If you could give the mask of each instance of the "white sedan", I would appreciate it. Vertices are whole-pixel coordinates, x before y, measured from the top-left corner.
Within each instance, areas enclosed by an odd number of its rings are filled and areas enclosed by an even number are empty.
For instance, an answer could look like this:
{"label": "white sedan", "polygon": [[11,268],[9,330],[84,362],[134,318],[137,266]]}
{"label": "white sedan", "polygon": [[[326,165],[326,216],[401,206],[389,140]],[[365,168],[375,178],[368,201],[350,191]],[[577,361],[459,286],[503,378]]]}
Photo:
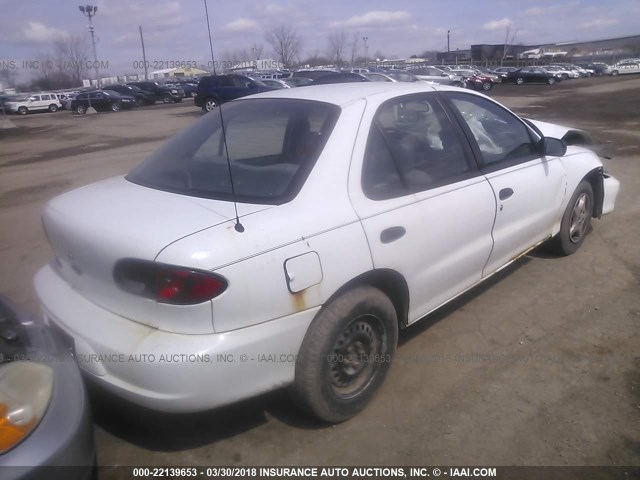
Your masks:
{"label": "white sedan", "polygon": [[545,242],[562,256],[575,252],[584,240],[592,220],[613,210],[620,183],[606,173],[597,154],[575,143],[589,138],[578,130],[524,120],[486,96],[466,90],[420,83],[369,82],[278,90],[236,100],[207,115],[175,137],[125,177],[109,179],[62,195],[47,203],[42,222],[56,258],[36,274],[35,284],[47,322],[64,331],[82,367],[106,388],[131,401],[160,411],[187,412],[213,408],[288,385],[301,405],[324,421],[341,422],[362,410],[385,379],[396,348],[398,332],[488,278],[526,252]]}

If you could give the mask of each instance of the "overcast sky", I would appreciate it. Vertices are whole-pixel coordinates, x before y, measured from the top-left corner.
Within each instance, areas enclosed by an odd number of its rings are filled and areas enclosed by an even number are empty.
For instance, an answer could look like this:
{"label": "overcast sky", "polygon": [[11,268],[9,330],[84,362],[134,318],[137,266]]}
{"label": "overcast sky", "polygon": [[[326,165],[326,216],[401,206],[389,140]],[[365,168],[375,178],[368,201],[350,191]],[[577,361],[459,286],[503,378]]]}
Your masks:
{"label": "overcast sky", "polygon": [[[254,43],[265,43],[264,58],[271,55],[263,37],[266,31],[279,24],[292,24],[304,39],[303,55],[327,52],[327,34],[333,30],[345,30],[350,35],[367,36],[370,56],[379,50],[388,57],[406,57],[427,50],[446,50],[446,32],[451,29],[451,49],[468,48],[471,43],[503,43],[505,38],[505,25],[510,24],[518,31],[515,43],[529,44],[594,39],[640,34],[640,0],[570,0],[566,1],[470,0],[433,1],[425,0],[330,0],[314,1],[292,0],[268,0],[264,3],[244,0],[208,0],[215,49],[217,53],[250,47]],[[203,0],[99,0],[93,3],[99,7],[94,23],[98,40],[98,59],[109,61],[113,73],[131,72],[135,60],[141,59],[138,24],[144,29],[148,61],[184,60],[205,63],[210,59]],[[0,60],[28,60],[47,50],[57,36],[72,33],[88,34],[86,27],[88,23],[79,11],[77,0],[0,0],[1,27],[0,32]]]}

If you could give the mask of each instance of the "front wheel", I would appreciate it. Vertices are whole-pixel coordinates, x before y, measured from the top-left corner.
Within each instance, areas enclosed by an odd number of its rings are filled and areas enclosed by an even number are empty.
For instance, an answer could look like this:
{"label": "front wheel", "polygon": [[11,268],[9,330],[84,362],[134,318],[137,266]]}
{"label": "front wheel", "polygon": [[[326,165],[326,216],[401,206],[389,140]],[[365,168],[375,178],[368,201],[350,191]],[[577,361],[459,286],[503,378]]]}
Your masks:
{"label": "front wheel", "polygon": [[524,79],[520,77],[518,77],[517,79],[516,77],[515,83],[518,85],[522,85],[524,83]]}
{"label": "front wheel", "polygon": [[548,85],[554,85],[556,82],[555,78],[551,77],[550,79],[549,77],[547,81]]}
{"label": "front wheel", "polygon": [[312,322],[304,338],[296,364],[293,394],[300,406],[325,422],[336,423],[349,419],[364,409],[383,382],[388,371],[397,344],[398,330],[398,321],[395,309],[390,299],[378,289],[368,286],[360,286],[348,291],[325,306]]}
{"label": "front wheel", "polygon": [[611,72],[612,77],[613,76],[615,76],[619,75],[619,74],[618,70],[615,70]]}
{"label": "front wheel", "polygon": [[53,104],[51,104],[48,109],[52,113],[57,111],[58,109],[57,105]]}
{"label": "front wheel", "polygon": [[28,112],[28,111],[27,107],[22,106],[18,108],[18,113],[22,115],[26,115]]}
{"label": "front wheel", "polygon": [[552,238],[548,245],[549,249],[555,253],[565,256],[570,255],[576,252],[583,242],[590,224],[594,209],[594,196],[591,184],[584,179],[578,186],[567,206],[562,218],[560,230],[556,236]]}
{"label": "front wheel", "polygon": [[87,109],[86,108],[84,105],[78,105],[76,109],[76,113],[81,115],[85,114]]}
{"label": "front wheel", "polygon": [[173,100],[172,99],[170,95],[166,95],[162,97],[162,99],[163,103],[167,104],[172,103]]}
{"label": "front wheel", "polygon": [[482,88],[482,90],[487,91],[491,90],[492,86],[492,83],[490,82],[483,82],[481,86]]}
{"label": "front wheel", "polygon": [[117,112],[120,111],[121,107],[119,103],[117,102],[115,102],[111,104],[111,109],[113,112]]}

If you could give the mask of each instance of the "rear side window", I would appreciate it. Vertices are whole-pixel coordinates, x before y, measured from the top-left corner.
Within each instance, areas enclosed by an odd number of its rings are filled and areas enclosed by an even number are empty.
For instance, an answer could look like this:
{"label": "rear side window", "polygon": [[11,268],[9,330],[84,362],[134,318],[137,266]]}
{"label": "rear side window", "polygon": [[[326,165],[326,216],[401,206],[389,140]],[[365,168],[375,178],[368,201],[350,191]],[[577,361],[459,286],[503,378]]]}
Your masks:
{"label": "rear side window", "polygon": [[325,145],[340,112],[339,107],[321,102],[292,99],[251,99],[232,102],[224,106],[224,127],[231,171],[228,166],[219,112],[211,112],[172,139],[128,175],[126,179],[144,186],[191,196],[233,201],[231,178],[237,201],[248,203],[281,204],[293,198],[299,191]]}

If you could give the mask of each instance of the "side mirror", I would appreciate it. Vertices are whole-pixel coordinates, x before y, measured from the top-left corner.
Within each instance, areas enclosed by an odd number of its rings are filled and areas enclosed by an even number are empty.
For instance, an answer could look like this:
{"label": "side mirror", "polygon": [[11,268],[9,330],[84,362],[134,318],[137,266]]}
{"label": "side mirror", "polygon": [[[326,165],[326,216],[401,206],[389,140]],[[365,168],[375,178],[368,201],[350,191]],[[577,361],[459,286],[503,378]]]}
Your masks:
{"label": "side mirror", "polygon": [[561,157],[566,153],[567,147],[566,143],[562,140],[556,138],[550,137],[545,137],[542,141],[542,146],[543,154],[549,156]]}

